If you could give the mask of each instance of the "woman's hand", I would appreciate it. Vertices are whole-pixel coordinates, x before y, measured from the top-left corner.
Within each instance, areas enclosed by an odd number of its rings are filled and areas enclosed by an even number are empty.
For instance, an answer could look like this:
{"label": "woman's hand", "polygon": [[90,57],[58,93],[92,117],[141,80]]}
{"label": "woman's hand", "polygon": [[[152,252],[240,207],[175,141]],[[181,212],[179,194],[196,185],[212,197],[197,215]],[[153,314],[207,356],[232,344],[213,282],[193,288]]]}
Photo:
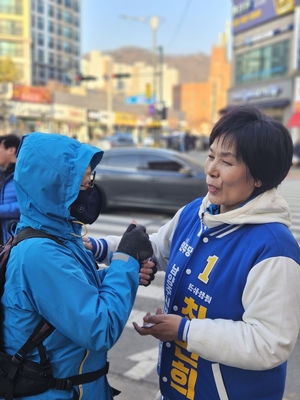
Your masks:
{"label": "woman's hand", "polygon": [[88,250],[92,250],[92,245],[88,237],[84,236],[82,238],[84,247]]}
{"label": "woman's hand", "polygon": [[[178,332],[182,317],[178,315],[170,314],[163,314],[161,309],[159,308],[156,313],[156,315],[152,315],[148,312],[143,319],[144,326],[138,326],[137,323],[133,322],[133,326],[138,333],[143,336],[150,335],[164,342],[167,341],[173,341],[178,339]],[[151,326],[147,327],[148,324],[154,324]]]}
{"label": "woman's hand", "polygon": [[156,264],[152,258],[149,258],[143,262],[139,273],[140,281],[140,285],[147,286],[149,286],[154,279],[155,279],[155,275],[157,271]]}

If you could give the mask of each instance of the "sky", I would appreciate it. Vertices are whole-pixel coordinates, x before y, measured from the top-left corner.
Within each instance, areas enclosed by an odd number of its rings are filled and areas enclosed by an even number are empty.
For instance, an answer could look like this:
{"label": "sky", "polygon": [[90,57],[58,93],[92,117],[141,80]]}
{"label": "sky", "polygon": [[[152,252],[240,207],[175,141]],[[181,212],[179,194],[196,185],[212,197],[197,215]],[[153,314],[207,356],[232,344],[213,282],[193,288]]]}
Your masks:
{"label": "sky", "polygon": [[113,50],[126,46],[136,46],[152,51],[154,40],[153,34],[154,30],[150,27],[154,17],[158,18],[158,27],[156,33],[156,44],[163,47],[164,54],[171,55],[184,55],[202,52],[209,56],[212,46],[218,43],[219,34],[225,31],[226,21],[230,21],[232,0],[82,0],[81,4],[82,10],[82,37],[81,45],[83,54],[93,50],[98,50],[102,52]]}

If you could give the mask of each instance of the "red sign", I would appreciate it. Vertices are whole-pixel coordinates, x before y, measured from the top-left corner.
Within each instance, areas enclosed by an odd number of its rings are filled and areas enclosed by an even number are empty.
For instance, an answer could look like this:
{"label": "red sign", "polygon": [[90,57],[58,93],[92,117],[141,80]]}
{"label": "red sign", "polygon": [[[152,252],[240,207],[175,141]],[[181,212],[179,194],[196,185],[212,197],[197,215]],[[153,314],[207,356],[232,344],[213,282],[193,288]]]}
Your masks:
{"label": "red sign", "polygon": [[28,86],[16,85],[14,83],[13,87],[13,91],[12,100],[27,102],[39,103],[46,104],[50,104],[52,100],[51,92],[47,89],[40,87],[32,87]]}

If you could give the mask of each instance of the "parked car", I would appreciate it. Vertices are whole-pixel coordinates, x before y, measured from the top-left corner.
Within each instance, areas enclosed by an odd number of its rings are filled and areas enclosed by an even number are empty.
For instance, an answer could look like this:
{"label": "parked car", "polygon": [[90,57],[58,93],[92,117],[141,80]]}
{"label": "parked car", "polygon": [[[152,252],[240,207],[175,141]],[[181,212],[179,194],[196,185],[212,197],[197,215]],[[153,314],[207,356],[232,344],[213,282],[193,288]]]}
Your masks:
{"label": "parked car", "polygon": [[97,142],[97,147],[105,151],[115,147],[132,147],[136,146],[136,144],[133,138],[132,134],[125,132],[118,132],[114,134],[109,136],[104,137]]}
{"label": "parked car", "polygon": [[137,209],[141,208],[174,213],[181,207],[198,197],[205,196],[207,192],[207,187],[203,165],[198,161],[190,156],[171,150],[152,148],[116,148],[104,152],[103,159],[96,169],[96,182],[100,188],[103,198],[103,209],[114,208],[122,208],[127,207]]}

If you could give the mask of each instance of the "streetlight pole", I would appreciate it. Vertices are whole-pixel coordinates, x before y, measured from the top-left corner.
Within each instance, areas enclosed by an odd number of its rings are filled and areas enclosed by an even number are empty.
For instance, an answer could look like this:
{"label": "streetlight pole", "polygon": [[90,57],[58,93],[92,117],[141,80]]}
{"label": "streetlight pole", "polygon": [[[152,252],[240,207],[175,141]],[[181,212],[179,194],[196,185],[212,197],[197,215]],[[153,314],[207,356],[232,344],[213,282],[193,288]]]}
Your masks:
{"label": "streetlight pole", "polygon": [[135,17],[123,15],[121,15],[120,18],[128,20],[131,20],[145,23],[149,25],[152,31],[152,42],[153,48],[152,53],[153,80],[153,84],[152,93],[154,101],[154,105],[156,101],[156,92],[157,92],[156,88],[156,84],[157,56],[157,30],[163,21],[163,19],[160,19],[156,16],[152,16],[151,18],[143,17]]}

